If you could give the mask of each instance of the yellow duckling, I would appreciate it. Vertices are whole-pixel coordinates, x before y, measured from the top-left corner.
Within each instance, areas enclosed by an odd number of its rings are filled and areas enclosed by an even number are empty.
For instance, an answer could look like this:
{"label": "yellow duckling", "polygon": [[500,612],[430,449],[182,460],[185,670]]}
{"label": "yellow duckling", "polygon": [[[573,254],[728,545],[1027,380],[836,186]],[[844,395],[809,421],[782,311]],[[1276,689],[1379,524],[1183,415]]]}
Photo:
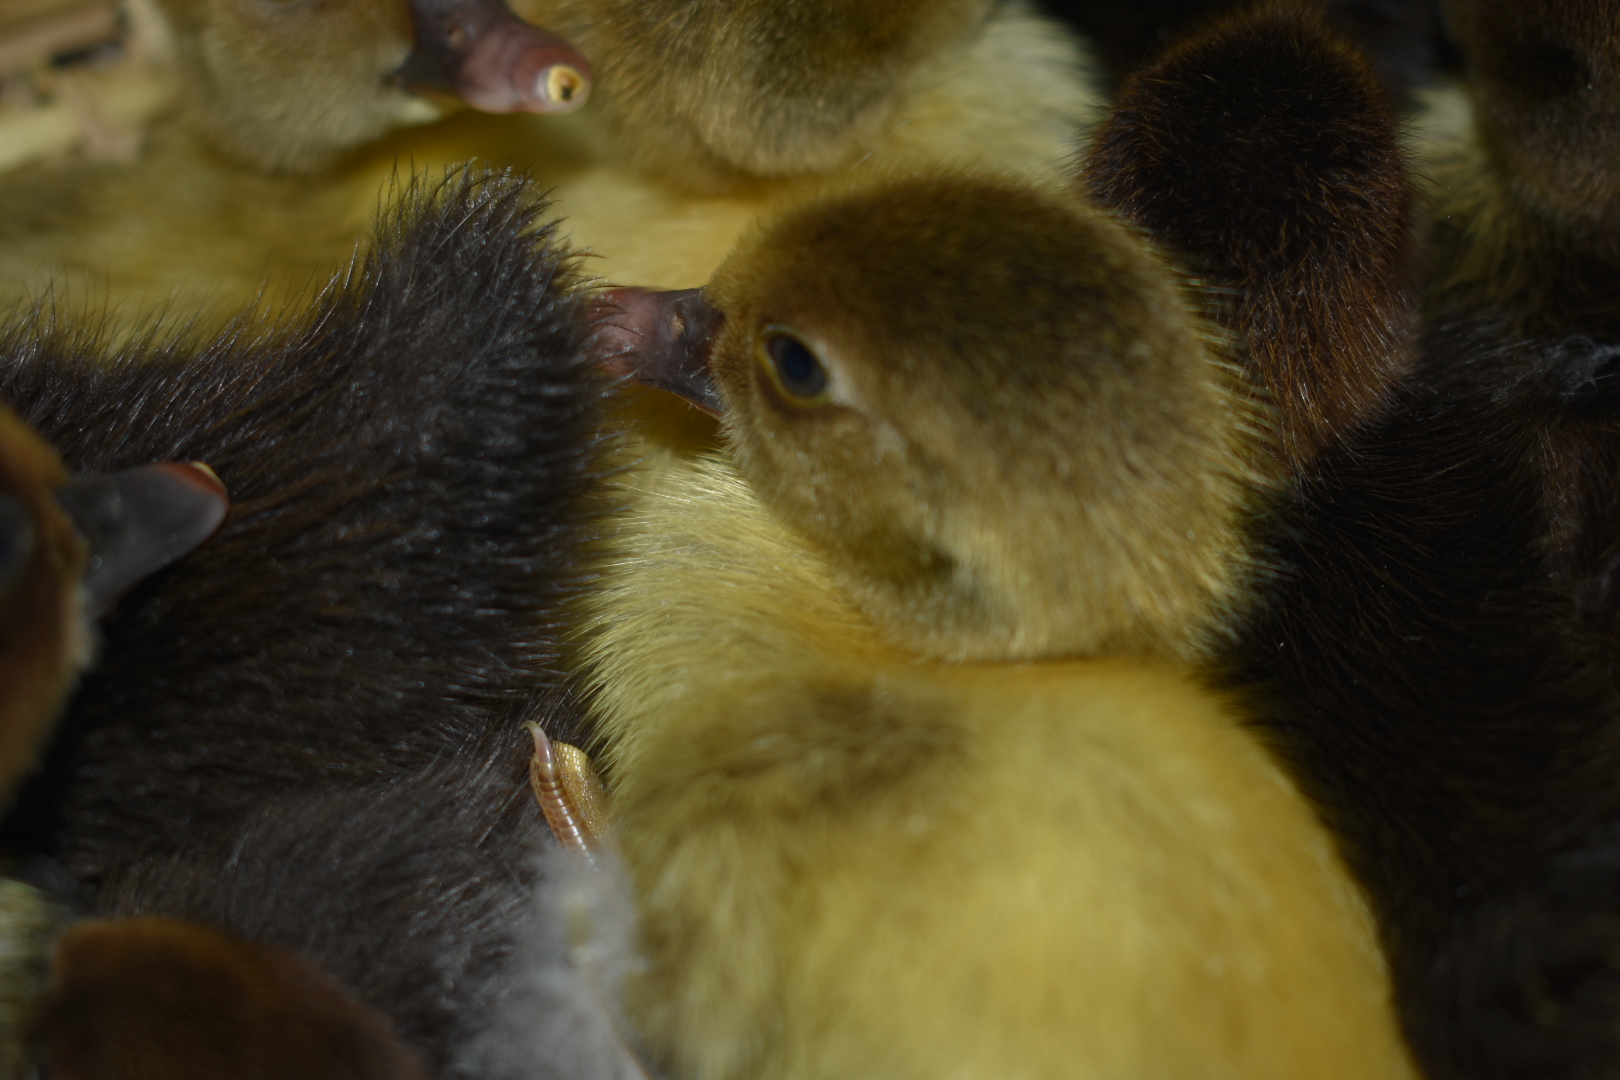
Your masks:
{"label": "yellow duckling", "polygon": [[722,412],[733,455],[670,474],[627,515],[587,609],[585,654],[623,854],[637,897],[647,967],[626,986],[626,1006],[649,1057],[680,1079],[852,1077],[1413,1077],[1391,1010],[1389,983],[1368,912],[1310,807],[1244,726],[1242,705],[1206,690],[1188,671],[1230,624],[1251,569],[1243,533],[1266,482],[1251,470],[1257,417],[1184,288],[1135,233],[1071,196],[996,177],[938,173],[901,179],[809,204],[748,237],[700,294],[610,293],[624,312],[604,334],[615,363]]}
{"label": "yellow duckling", "polygon": [[425,89],[456,96],[472,107],[491,112],[566,112],[585,103],[590,65],[563,39],[517,19],[501,0],[347,0],[318,4],[249,2],[245,0],[157,0],[173,32],[184,88],[179,104],[186,119],[215,148],[248,165],[275,172],[312,172],[331,164],[336,157],[401,127],[440,119],[445,103],[422,93]]}
{"label": "yellow duckling", "polygon": [[990,0],[891,0],[882,4],[848,0],[786,5],[769,0],[719,0],[704,5],[664,0],[519,0],[519,7],[530,20],[565,30],[590,55],[606,77],[596,97],[596,111],[613,133],[619,150],[642,169],[692,187],[729,187],[742,179],[829,171],[853,163],[892,132],[915,96],[941,81],[962,79],[955,89],[961,107],[999,111],[1029,104],[1004,89],[1013,73],[994,63],[947,73],[992,22],[1006,22],[1011,10]]}
{"label": "yellow duckling", "polygon": [[332,269],[351,257],[373,216],[387,176],[345,181],[344,161],[397,128],[440,119],[454,97],[486,112],[554,112],[575,108],[585,100],[590,65],[562,39],[518,20],[500,0],[340,0],[313,4],[250,0],[158,0],[172,42],[178,86],[175,107],[153,127],[143,159],[129,163],[68,161],[44,163],[0,179],[0,307],[46,293],[62,308],[86,311],[97,323],[108,306],[120,331],[151,323],[155,312],[173,304],[182,318],[201,308],[214,314],[196,327],[203,333],[256,300],[269,307],[308,299]]}

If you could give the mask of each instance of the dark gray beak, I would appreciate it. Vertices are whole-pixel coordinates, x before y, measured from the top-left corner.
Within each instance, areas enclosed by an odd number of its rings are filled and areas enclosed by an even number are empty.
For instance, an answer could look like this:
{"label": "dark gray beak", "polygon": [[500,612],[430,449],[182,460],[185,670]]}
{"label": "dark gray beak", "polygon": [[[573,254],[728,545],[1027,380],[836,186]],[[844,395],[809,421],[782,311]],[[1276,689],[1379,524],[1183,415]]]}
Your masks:
{"label": "dark gray beak", "polygon": [[111,609],[120,597],[140,580],[188,554],[215,532],[226,516],[230,503],[224,487],[207,467],[170,463],[125,470],[117,473],[77,478],[57,488],[56,499],[72,520],[89,551],[83,580],[92,613],[99,616]]}
{"label": "dark gray beak", "polygon": [[601,317],[594,352],[598,363],[613,374],[629,376],[637,383],[676,394],[713,416],[721,416],[725,406],[709,364],[714,339],[724,324],[724,315],[709,304],[701,289],[654,292],[636,287],[607,290],[596,298]]}

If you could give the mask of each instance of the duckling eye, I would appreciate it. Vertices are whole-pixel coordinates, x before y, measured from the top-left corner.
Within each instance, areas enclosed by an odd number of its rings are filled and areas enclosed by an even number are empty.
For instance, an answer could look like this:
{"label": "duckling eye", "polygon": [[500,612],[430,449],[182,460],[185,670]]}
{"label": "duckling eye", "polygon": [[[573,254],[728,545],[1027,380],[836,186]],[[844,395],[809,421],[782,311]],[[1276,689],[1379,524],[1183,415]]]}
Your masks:
{"label": "duckling eye", "polygon": [[9,589],[21,575],[30,563],[34,544],[34,531],[31,519],[26,508],[17,499],[0,494],[0,592]]}
{"label": "duckling eye", "polygon": [[767,341],[766,350],[772,362],[778,382],[789,394],[799,398],[812,399],[819,397],[826,392],[828,381],[825,369],[812,351],[796,338],[788,335],[777,335]]}

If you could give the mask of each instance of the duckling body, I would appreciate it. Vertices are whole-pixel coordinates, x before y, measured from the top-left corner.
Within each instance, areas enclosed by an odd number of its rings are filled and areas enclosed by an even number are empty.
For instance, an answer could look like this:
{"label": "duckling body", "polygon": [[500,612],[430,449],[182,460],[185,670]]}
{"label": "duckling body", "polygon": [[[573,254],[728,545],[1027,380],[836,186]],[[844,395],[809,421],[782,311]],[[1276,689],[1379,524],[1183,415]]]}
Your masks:
{"label": "duckling body", "polygon": [[1368,915],[1310,809],[1241,725],[1242,711],[1173,667],[1122,659],[1014,664],[931,665],[893,648],[833,586],[838,576],[756,502],[740,477],[718,461],[685,476],[690,486],[647,501],[609,589],[591,602],[601,637],[591,645],[616,813],[638,897],[647,971],[630,982],[627,1003],[645,1044],[679,1076],[965,1075],[1090,1076],[1408,1076]]}
{"label": "duckling body", "polygon": [[157,456],[208,457],[239,499],[214,551],[135,597],[107,628],[107,664],[80,689],[45,768],[7,824],[13,845],[51,856],[91,894],[93,914],[199,920],[253,944],[297,952],[382,1016],[435,1076],[486,1075],[472,1051],[513,974],[513,941],[540,888],[543,827],[528,813],[522,731],[504,727],[550,685],[559,607],[575,581],[599,457],[594,409],[602,388],[583,358],[585,304],[528,188],[514,179],[466,177],[407,193],[370,259],[336,284],[310,322],[272,327],[253,322],[203,348],[174,338],[110,353],[70,327],[13,326],[0,353],[0,395],[54,438],[76,466]]}

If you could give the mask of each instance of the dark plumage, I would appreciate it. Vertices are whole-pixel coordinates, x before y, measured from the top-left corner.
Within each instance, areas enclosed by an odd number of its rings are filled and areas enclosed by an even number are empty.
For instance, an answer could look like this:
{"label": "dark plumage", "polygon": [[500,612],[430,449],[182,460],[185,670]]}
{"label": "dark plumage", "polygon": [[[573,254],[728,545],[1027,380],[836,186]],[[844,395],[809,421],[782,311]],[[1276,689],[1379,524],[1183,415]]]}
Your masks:
{"label": "dark plumage", "polygon": [[[1388,116],[1369,106],[1372,82],[1318,38],[1258,38],[1229,78],[1196,81],[1184,75],[1206,46],[1197,38],[1179,46],[1122,90],[1119,111],[1099,135],[1087,179],[1095,190],[1237,297],[1218,317],[1246,341],[1248,369],[1272,395],[1292,483],[1267,531],[1274,570],[1233,660],[1235,683],[1255,695],[1257,727],[1278,749],[1337,836],[1379,917],[1405,1028],[1421,1064],[1433,1079],[1607,1076],[1620,1051],[1614,903],[1620,881],[1613,825],[1620,787],[1620,731],[1602,643],[1576,618],[1563,580],[1551,573],[1567,543],[1558,520],[1575,508],[1544,495],[1550,467],[1568,433],[1606,422],[1612,413],[1611,351],[1565,338],[1527,339],[1501,316],[1451,320],[1416,341],[1407,312],[1407,202]],[[1282,102],[1279,125],[1260,128],[1251,117],[1260,101]],[[1580,520],[1618,504],[1589,487]],[[1252,266],[1272,268],[1271,289],[1244,285]],[[1326,161],[1331,182],[1307,197],[1310,172]],[[1605,483],[1602,459],[1588,459],[1590,485]]]}
{"label": "dark plumage", "polygon": [[104,916],[128,917],[177,913],[244,938],[316,959],[360,997],[384,1010],[406,1042],[426,1051],[435,1075],[488,1078],[587,1077],[611,1071],[619,1053],[609,1015],[572,969],[570,932],[577,932],[581,914],[565,914],[568,881],[527,783],[526,733],[513,717],[500,716],[483,731],[468,731],[460,747],[428,765],[364,783],[298,790],[264,798],[224,843],[200,850],[127,861],[102,882],[97,909]]}
{"label": "dark plumage", "polygon": [[226,514],[228,499],[216,480],[194,466],[174,464],[135,468],[113,476],[69,477],[55,451],[0,403],[0,798],[8,803],[16,787],[35,762],[37,752],[81,671],[92,661],[96,646],[92,619],[112,607],[122,593],[150,573],[184,556],[210,535]]}
{"label": "dark plumage", "polygon": [[1620,603],[1612,583],[1620,562],[1620,414],[1612,406],[1615,358],[1620,347],[1620,43],[1620,4],[1612,0],[1451,0],[1449,8],[1469,64],[1465,86],[1472,105],[1472,130],[1464,141],[1437,156],[1432,185],[1425,302],[1429,318],[1439,327],[1466,327],[1468,344],[1455,356],[1451,333],[1438,334],[1434,363],[1465,367],[1469,356],[1486,351],[1497,356],[1487,369],[1467,368],[1508,393],[1514,383],[1546,371],[1556,389],[1556,405],[1544,402],[1536,411],[1541,420],[1532,454],[1542,479],[1552,569],[1570,590],[1582,618],[1606,637],[1610,657],[1620,660]]}
{"label": "dark plumage", "polygon": [[[1445,32],[1441,0],[1329,0],[1323,5],[1335,23],[1370,54],[1389,87],[1405,92],[1431,82],[1437,74],[1457,66],[1456,51]],[[1124,81],[1139,67],[1205,21],[1243,7],[1241,0],[1142,0],[1132,3],[1096,3],[1091,0],[1041,0],[1040,7],[1074,25],[1096,43],[1097,49],[1115,83]]]}
{"label": "dark plumage", "polygon": [[205,1080],[226,1075],[241,1080],[279,1080],[293,1076],[324,1080],[426,1080],[420,1064],[398,1041],[382,1019],[312,965],[294,954],[237,939],[197,923],[162,918],[80,922],[63,933],[53,953],[51,981],[33,1010],[32,1036],[49,1075],[60,1080]]}
{"label": "dark plumage", "polygon": [[[207,458],[234,492],[237,509],[211,548],[133,595],[107,627],[107,665],[79,692],[44,776],[9,823],[13,840],[52,853],[78,880],[103,889],[110,910],[213,920],[245,938],[296,947],[384,1012],[443,1076],[483,1021],[491,980],[511,949],[503,917],[530,897],[539,828],[510,803],[521,798],[526,754],[516,711],[551,684],[559,610],[576,583],[578,550],[590,531],[588,496],[600,469],[596,407],[603,384],[580,357],[589,329],[570,264],[539,220],[542,205],[519,180],[461,175],[440,185],[417,183],[381,226],[378,248],[334,286],[306,323],[264,330],[245,324],[196,353],[151,340],[107,357],[94,341],[48,325],[13,328],[0,351],[0,395],[46,430],[75,467],[106,467],[156,457]],[[439,859],[443,890],[402,883]],[[455,791],[469,799],[462,812],[442,809]],[[142,870],[168,861],[174,873]]]}
{"label": "dark plumage", "polygon": [[1242,682],[1259,687],[1270,708],[1263,725],[1331,824],[1378,911],[1405,1026],[1420,1060],[1434,1079],[1605,1076],[1620,1050],[1620,972],[1612,965],[1620,937],[1611,914],[1620,879],[1613,823],[1620,806],[1620,744],[1615,697],[1596,650],[1542,559],[1547,527],[1532,449],[1563,391],[1557,373],[1530,372],[1505,394],[1478,367],[1513,361],[1491,347],[1489,332],[1459,328],[1429,336],[1430,356],[1472,351],[1476,365],[1426,367],[1403,387],[1390,414],[1326,453],[1281,515],[1274,555],[1282,571],[1271,584],[1267,615],[1249,630],[1239,664]]}
{"label": "dark plumage", "polygon": [[[1389,109],[1370,69],[1353,48],[1316,21],[1279,10],[1192,38],[1140,73],[1122,90],[1087,159],[1085,181],[1094,196],[1144,228],[1206,282],[1234,296],[1229,305],[1216,298],[1216,318],[1243,340],[1251,375],[1274,399],[1281,456],[1297,468],[1340,432],[1379,410],[1387,387],[1408,361],[1410,190]],[[1209,76],[1211,50],[1227,50],[1217,77]]]}

